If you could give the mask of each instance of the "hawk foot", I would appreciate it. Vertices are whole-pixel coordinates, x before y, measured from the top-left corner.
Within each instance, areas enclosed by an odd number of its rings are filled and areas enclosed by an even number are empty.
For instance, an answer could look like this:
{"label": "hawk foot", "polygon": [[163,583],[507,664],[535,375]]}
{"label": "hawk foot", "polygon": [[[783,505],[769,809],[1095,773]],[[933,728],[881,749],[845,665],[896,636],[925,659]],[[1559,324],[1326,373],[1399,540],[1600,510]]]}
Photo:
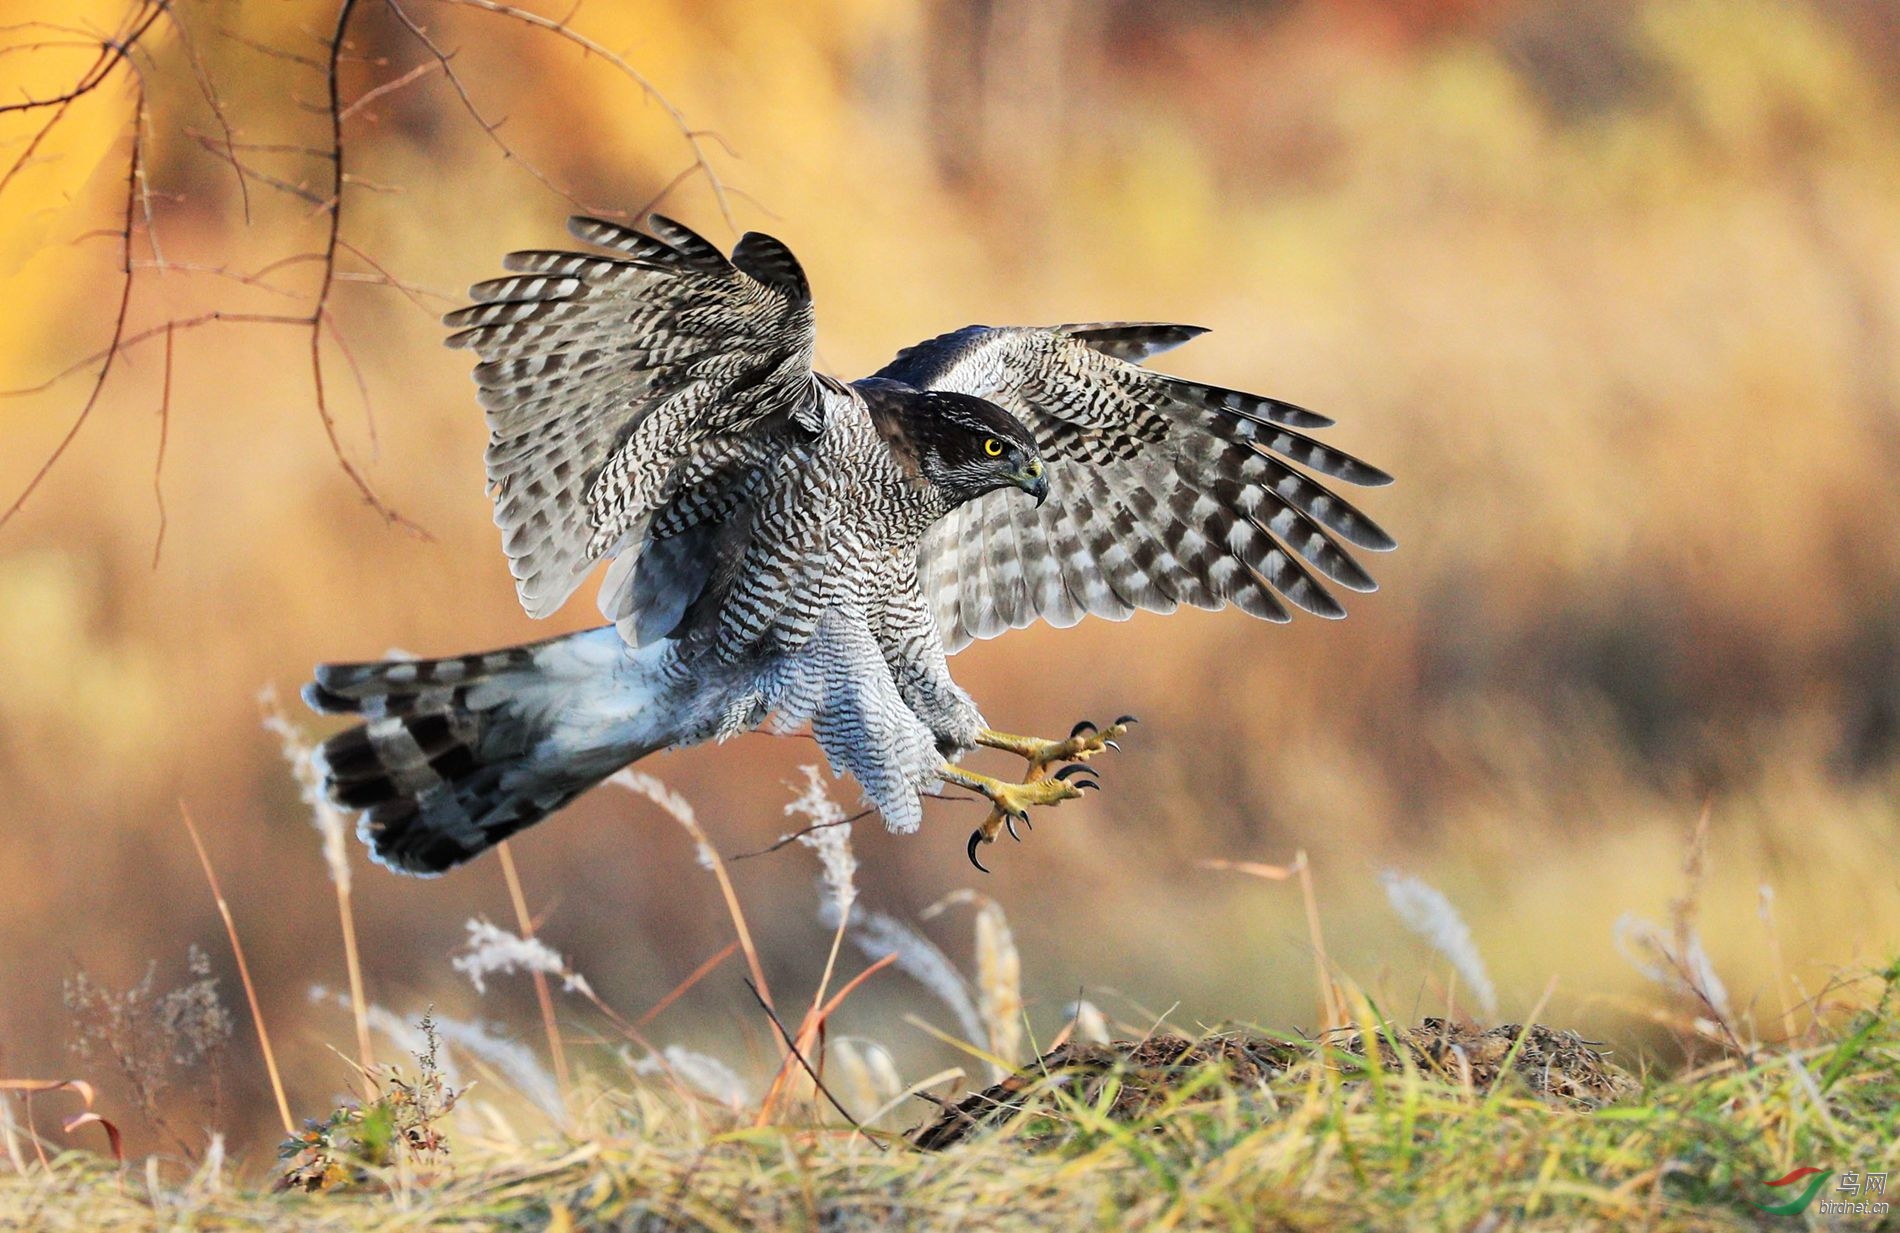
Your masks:
{"label": "hawk foot", "polygon": [[1099,730],[1093,722],[1085,720],[1075,725],[1067,740],[1050,740],[1029,736],[1020,736],[984,728],[976,738],[980,746],[1004,750],[1020,756],[1030,765],[1026,779],[1032,782],[1045,778],[1050,766],[1059,763],[1086,762],[1107,749],[1119,749],[1118,741],[1138,719],[1125,714],[1106,728]]}
{"label": "hawk foot", "polygon": [[970,837],[967,854],[972,864],[981,872],[989,872],[976,857],[978,844],[995,842],[998,831],[1007,829],[1013,839],[1020,841],[1017,822],[1029,825],[1029,807],[1052,805],[1081,796],[1084,789],[1100,789],[1091,769],[1078,763],[1065,766],[1049,775],[1020,783],[1002,781],[946,763],[938,773],[942,780],[981,794],[992,803],[990,813]]}

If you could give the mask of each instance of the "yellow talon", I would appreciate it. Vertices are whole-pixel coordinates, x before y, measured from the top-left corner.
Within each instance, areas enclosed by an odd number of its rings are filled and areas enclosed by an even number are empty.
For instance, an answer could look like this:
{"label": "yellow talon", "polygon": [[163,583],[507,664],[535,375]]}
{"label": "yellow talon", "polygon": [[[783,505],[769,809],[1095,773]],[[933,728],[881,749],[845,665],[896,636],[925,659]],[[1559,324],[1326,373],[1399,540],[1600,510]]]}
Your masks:
{"label": "yellow talon", "polygon": [[991,802],[991,812],[970,837],[967,853],[972,864],[981,871],[988,872],[975,855],[978,844],[994,842],[998,831],[1007,828],[1013,839],[1021,839],[1015,828],[1017,820],[1029,825],[1028,808],[1035,806],[1052,805],[1081,796],[1084,789],[1100,787],[1088,768],[1077,765],[1064,767],[1052,775],[1034,778],[1024,783],[1009,783],[946,763],[940,768],[939,776],[943,781],[978,792]]}
{"label": "yellow talon", "polygon": [[1107,749],[1118,749],[1117,741],[1137,719],[1125,715],[1106,728],[1098,730],[1093,723],[1085,720],[1076,725],[1066,740],[1050,740],[983,729],[976,738],[979,745],[1015,753],[1029,763],[1028,780],[1032,782],[1045,778],[1051,765],[1067,762],[1086,762]]}

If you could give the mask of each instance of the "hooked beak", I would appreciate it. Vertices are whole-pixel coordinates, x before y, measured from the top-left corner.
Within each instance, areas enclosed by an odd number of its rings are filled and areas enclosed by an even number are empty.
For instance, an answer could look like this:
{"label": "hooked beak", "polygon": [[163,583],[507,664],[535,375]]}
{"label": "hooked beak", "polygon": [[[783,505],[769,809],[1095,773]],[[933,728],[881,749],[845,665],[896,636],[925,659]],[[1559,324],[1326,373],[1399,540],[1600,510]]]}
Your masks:
{"label": "hooked beak", "polygon": [[1023,468],[1010,476],[1013,483],[1022,490],[1034,497],[1038,507],[1042,505],[1046,499],[1049,491],[1049,483],[1045,467],[1040,460],[1032,460]]}

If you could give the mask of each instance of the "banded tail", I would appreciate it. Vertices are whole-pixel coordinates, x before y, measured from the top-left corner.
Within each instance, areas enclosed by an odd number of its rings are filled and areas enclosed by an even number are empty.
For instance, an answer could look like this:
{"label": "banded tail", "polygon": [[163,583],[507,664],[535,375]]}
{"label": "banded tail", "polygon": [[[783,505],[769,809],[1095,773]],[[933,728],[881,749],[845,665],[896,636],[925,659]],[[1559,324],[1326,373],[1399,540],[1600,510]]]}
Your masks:
{"label": "banded tail", "polygon": [[443,873],[547,816],[623,766],[673,741],[653,651],[634,651],[609,627],[487,653],[442,659],[320,665],[301,695],[320,714],[360,714],[366,721],[326,740],[316,754],[326,793],[339,808],[361,812],[357,832],[378,862],[396,871],[425,876]]}

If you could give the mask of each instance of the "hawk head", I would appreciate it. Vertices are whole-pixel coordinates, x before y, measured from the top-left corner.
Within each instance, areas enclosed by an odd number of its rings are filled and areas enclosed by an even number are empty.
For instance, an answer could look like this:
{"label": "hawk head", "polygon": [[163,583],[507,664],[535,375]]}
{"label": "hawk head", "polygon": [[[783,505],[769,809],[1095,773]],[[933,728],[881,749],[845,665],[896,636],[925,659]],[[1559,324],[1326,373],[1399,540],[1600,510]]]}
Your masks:
{"label": "hawk head", "polygon": [[906,391],[874,417],[898,457],[957,506],[1000,488],[1016,487],[1032,495],[1039,505],[1048,495],[1048,476],[1029,428],[1001,407],[981,398],[941,391]]}

